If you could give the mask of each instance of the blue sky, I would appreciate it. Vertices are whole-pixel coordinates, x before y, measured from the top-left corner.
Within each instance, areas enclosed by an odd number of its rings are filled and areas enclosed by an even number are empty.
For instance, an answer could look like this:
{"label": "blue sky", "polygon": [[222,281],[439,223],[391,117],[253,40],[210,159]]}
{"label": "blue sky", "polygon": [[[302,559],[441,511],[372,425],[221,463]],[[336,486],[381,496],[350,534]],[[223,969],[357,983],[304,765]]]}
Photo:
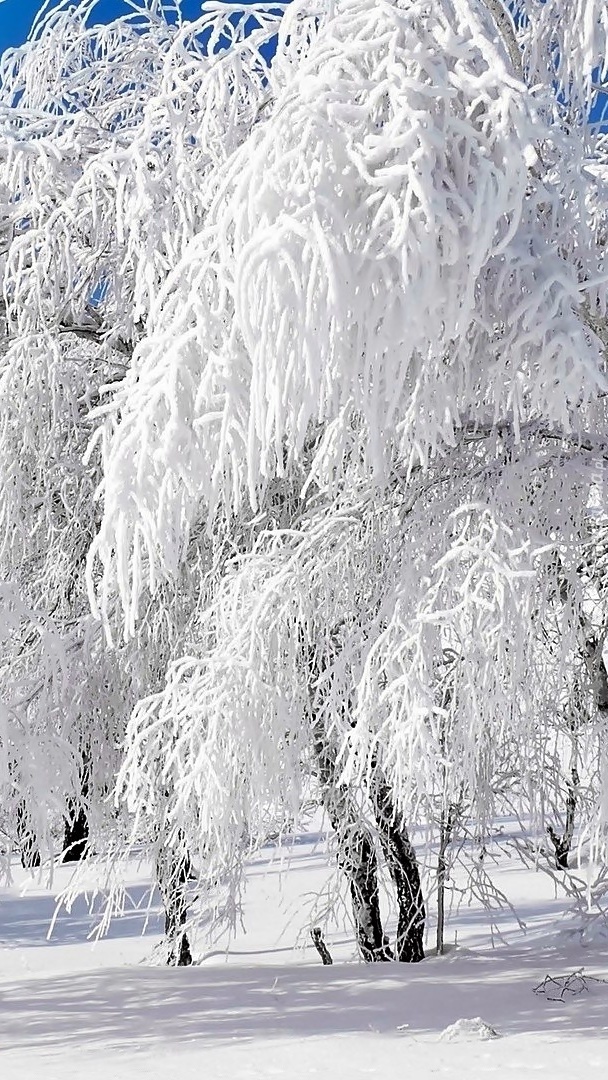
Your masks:
{"label": "blue sky", "polygon": [[[0,0],[0,53],[4,51],[7,47],[21,44],[25,39],[30,29],[36,13],[41,6],[42,0]],[[118,15],[125,14],[131,10],[123,0],[99,0],[95,10],[95,22],[106,22]],[[194,16],[200,9],[201,5],[200,0],[182,0],[182,9],[187,15]]]}
{"label": "blue sky", "polygon": [[[5,0],[0,5],[0,52],[4,51],[7,47],[21,44],[25,39],[30,29],[34,18],[41,5],[41,0]],[[118,14],[125,13],[127,8],[123,0],[101,0],[98,7],[98,21],[106,21]]]}

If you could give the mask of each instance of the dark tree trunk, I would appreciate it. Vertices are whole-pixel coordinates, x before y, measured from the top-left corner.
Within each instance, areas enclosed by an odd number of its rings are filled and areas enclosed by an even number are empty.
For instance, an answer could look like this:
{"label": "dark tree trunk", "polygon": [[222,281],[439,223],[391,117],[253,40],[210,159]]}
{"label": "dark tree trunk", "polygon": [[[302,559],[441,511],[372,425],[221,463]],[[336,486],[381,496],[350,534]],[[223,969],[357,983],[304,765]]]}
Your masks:
{"label": "dark tree trunk", "polygon": [[168,947],[167,962],[169,966],[190,966],[193,961],[188,937],[184,928],[187,922],[187,886],[190,870],[190,862],[186,854],[165,850],[158,862],[158,877],[165,910],[165,935]]}
{"label": "dark tree trunk", "polygon": [[314,744],[322,791],[323,802],[336,835],[338,844],[338,864],[347,877],[352,905],[356,938],[362,958],[367,962],[381,962],[393,960],[393,956],[382,928],[379,899],[377,858],[373,838],[358,818],[357,809],[347,789],[335,783],[336,771],[334,754],[322,725],[317,723]]}
{"label": "dark tree trunk", "polygon": [[86,807],[86,801],[89,795],[90,777],[90,767],[89,762],[85,753],[80,771],[80,796],[78,800],[69,798],[67,802],[67,813],[64,825],[64,840],[62,862],[67,863],[80,861],[86,856],[89,838],[89,822]]}
{"label": "dark tree trunk", "polygon": [[383,851],[390,873],[396,888],[398,907],[398,922],[396,946],[396,959],[401,962],[414,963],[424,959],[424,949],[423,944],[426,913],[421,888],[420,876],[415,852],[404,823],[394,807],[390,790],[384,778],[376,777],[372,783],[371,794]]}
{"label": "dark tree trunk", "polygon": [[574,832],[578,788],[580,781],[578,771],[574,765],[571,770],[571,778],[568,784],[568,791],[566,805],[566,816],[564,833],[560,836],[550,824],[547,828],[547,832],[553,844],[557,869],[569,869],[569,855],[571,850]]}
{"label": "dark tree trunk", "polygon": [[[347,787],[337,784],[336,751],[311,693],[311,709],[313,724],[313,742],[323,800],[338,841],[338,861],[349,882],[357,941],[363,959],[368,962],[387,961],[395,959],[382,927],[379,899],[378,868],[375,837],[361,820],[360,810]],[[377,769],[370,793],[382,851],[396,889],[399,915],[395,958],[404,962],[418,962],[424,958],[423,943],[425,912],[416,857],[404,823],[395,811],[389,788]],[[310,686],[314,685],[318,664],[311,649],[309,653]]]}
{"label": "dark tree trunk", "polygon": [[64,847],[62,860],[65,863],[82,861],[87,850],[89,835],[89,824],[86,809],[82,806],[76,806],[71,799],[68,805],[68,816],[65,820],[64,833]]}
{"label": "dark tree trunk", "polygon": [[33,869],[41,866],[41,858],[36,836],[32,829],[31,821],[25,800],[20,798],[16,810],[16,820],[17,836],[19,844],[21,863],[24,869]]}
{"label": "dark tree trunk", "polygon": [[316,927],[311,930],[311,936],[314,944],[322,960],[323,966],[329,966],[333,964],[333,960],[329,951],[322,937],[322,932],[320,927]]}
{"label": "dark tree trunk", "polygon": [[339,863],[346,875],[349,883],[357,941],[363,959],[367,962],[385,962],[394,959],[393,955],[382,927],[379,898],[377,857],[372,837],[364,829],[352,827],[347,838],[338,831],[339,841]]}

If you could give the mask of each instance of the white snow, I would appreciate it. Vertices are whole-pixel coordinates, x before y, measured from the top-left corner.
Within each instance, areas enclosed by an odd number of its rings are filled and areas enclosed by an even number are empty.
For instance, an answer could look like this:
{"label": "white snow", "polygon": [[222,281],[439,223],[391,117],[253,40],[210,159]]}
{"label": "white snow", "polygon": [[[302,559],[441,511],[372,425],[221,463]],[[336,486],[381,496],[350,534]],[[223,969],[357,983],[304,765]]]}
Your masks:
{"label": "white snow", "polygon": [[[311,834],[294,838],[289,873],[269,846],[250,864],[243,913],[247,931],[207,949],[202,939],[194,943],[199,965],[189,969],[167,969],[153,964],[162,921],[156,896],[149,903],[145,870],[132,867],[125,916],[112,924],[109,935],[97,943],[86,940],[96,922],[84,897],[59,915],[51,940],[46,939],[54,907],[53,893],[24,873],[0,893],[0,1077],[4,1080],[251,1080],[321,1077],[331,1080],[360,1080],[367,1077],[460,1080],[499,1076],[519,1080],[549,1076],[554,1080],[600,1077],[608,1065],[608,986],[594,983],[594,993],[572,994],[567,1002],[552,1002],[532,991],[546,976],[580,969],[602,978],[608,971],[608,947],[599,944],[586,949],[560,926],[561,904],[546,877],[521,868],[498,866],[500,886],[527,916],[527,936],[507,914],[500,921],[504,943],[492,947],[485,914],[477,908],[463,908],[449,920],[447,941],[458,941],[442,959],[432,955],[418,967],[395,965],[364,966],[356,960],[347,920],[330,922],[324,935],[335,960],[332,967],[323,967],[308,937],[315,899],[329,879],[323,835]],[[70,870],[60,867],[55,876],[54,893],[68,882]]]}
{"label": "white snow", "polygon": [[463,1018],[455,1022],[447,1027],[440,1037],[443,1041],[456,1041],[474,1039],[485,1041],[502,1037],[500,1033],[494,1028],[479,1017],[469,1019]]}

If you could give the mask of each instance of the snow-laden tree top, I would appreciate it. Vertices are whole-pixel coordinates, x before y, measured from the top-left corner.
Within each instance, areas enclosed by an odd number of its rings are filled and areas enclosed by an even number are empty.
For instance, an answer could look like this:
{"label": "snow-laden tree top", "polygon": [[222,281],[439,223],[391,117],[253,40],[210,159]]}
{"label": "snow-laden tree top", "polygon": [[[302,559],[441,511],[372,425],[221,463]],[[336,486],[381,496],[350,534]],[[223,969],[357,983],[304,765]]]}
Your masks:
{"label": "snow-laden tree top", "polygon": [[[125,384],[115,401],[121,419],[105,455],[104,520],[96,548],[107,580],[117,577],[129,618],[140,589],[141,563],[172,567],[179,556],[189,524],[202,507],[258,505],[269,477],[283,474],[301,457],[312,430],[323,432],[310,471],[323,486],[333,481],[354,451],[362,474],[383,482],[395,463],[425,462],[455,441],[463,427],[520,426],[534,419],[569,431],[577,407],[604,388],[606,273],[604,267],[605,181],[605,139],[585,121],[597,91],[592,77],[604,63],[607,26],[604,4],[526,4],[515,25],[500,5],[474,0],[343,1],[289,6],[281,21],[273,64],[264,71],[263,88],[251,83],[250,66],[233,63],[234,81],[216,81],[227,102],[245,103],[249,129],[241,140],[223,140],[224,153],[196,173],[199,225],[149,306],[147,325]],[[146,219],[144,192],[155,186],[150,169],[133,199],[131,221]],[[239,40],[206,62],[215,69],[244,53]],[[556,98],[555,82],[569,87],[568,103]],[[206,110],[198,139],[208,141]]]}
{"label": "snow-laden tree top", "polygon": [[606,70],[608,16],[601,0],[568,3],[521,0],[512,12],[498,0],[346,0],[265,5],[205,4],[200,19],[190,24],[152,0],[106,27],[90,25],[94,5],[62,5],[41,17],[28,44],[5,55],[0,76],[5,308],[15,350],[38,335],[73,327],[135,357],[110,413],[121,421],[104,449],[104,520],[96,548],[107,590],[117,578],[130,625],[142,583],[140,566],[175,568],[191,521],[223,504],[237,510],[245,499],[257,507],[268,479],[291,469],[312,435],[322,434],[310,471],[323,486],[335,479],[355,442],[362,475],[384,481],[396,461],[409,466],[453,445],[463,427],[543,422],[568,430],[578,403],[592,399],[604,385],[607,138],[587,122]]}

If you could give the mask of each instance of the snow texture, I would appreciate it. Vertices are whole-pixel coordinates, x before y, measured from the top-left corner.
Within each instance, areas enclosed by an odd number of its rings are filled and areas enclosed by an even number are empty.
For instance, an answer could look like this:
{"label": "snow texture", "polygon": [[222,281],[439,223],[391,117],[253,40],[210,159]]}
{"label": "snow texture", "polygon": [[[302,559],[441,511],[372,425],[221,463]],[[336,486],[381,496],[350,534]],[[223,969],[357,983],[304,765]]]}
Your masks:
{"label": "snow texture", "polygon": [[[321,965],[309,937],[313,897],[322,894],[328,876],[323,832],[297,836],[285,848],[268,847],[248,865],[245,910],[247,932],[209,948],[201,937],[196,945],[197,966],[186,970],[150,966],[161,925],[158,896],[149,904],[147,872],[132,862],[125,879],[129,897],[124,916],[112,925],[109,936],[96,943],[86,940],[96,921],[83,897],[58,917],[50,940],[46,937],[54,906],[53,894],[25,874],[0,893],[0,1071],[5,1080],[134,1080],[166,1080],[166,1076],[196,1080],[203,1072],[217,1080],[303,1080],[328,1074],[337,1080],[401,1079],[405,1074],[426,1080],[438,1074],[449,1080],[470,1076],[571,1080],[602,1076],[608,1064],[608,988],[555,1003],[531,992],[546,974],[581,967],[604,976],[608,969],[607,947],[584,949],[559,933],[560,904],[544,876],[499,863],[497,878],[529,922],[526,936],[506,912],[499,917],[506,942],[492,949],[483,912],[476,905],[453,913],[449,933],[452,946],[444,958],[428,957],[423,965],[363,965],[354,960],[351,932],[339,917],[327,926],[326,937],[335,958],[332,968]],[[66,885],[67,868],[58,869],[55,890]],[[287,877],[279,873],[288,854],[292,862]],[[503,1037],[486,1039],[487,1027]]]}

